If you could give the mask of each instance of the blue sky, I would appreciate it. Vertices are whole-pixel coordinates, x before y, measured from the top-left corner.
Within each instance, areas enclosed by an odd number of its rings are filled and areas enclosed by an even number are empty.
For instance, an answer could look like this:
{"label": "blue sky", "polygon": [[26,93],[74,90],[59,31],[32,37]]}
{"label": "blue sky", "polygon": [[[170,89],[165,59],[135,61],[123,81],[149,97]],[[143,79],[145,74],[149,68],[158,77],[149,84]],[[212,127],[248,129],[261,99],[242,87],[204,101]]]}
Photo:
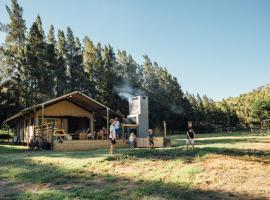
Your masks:
{"label": "blue sky", "polygon": [[[183,1],[179,0],[89,0],[18,0],[24,9],[24,15],[28,29],[38,13],[41,17],[46,31],[51,23],[57,28],[64,29],[69,25],[76,35],[82,39],[87,34],[95,43],[99,41],[104,44],[110,43],[115,49],[123,49],[132,55],[137,62],[143,63],[142,55],[147,54],[154,61],[167,68],[173,75],[177,77],[184,91],[188,91],[192,93],[206,94],[215,100],[219,100],[232,96],[237,96],[241,93],[247,92],[270,82],[270,0],[187,0]],[[0,0],[0,22],[7,22],[8,18],[5,8],[6,4],[10,5],[10,0]],[[0,33],[0,42],[4,42],[4,35]]]}

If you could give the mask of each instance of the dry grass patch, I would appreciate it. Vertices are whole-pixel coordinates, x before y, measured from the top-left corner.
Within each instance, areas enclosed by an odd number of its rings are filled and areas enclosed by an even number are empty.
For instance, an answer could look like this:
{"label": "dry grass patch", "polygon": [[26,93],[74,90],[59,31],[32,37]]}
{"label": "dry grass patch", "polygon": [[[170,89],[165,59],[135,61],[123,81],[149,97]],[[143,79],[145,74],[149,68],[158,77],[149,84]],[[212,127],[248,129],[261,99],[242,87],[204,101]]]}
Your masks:
{"label": "dry grass patch", "polygon": [[197,174],[195,181],[196,186],[204,190],[210,190],[226,192],[235,193],[235,194],[239,193],[246,194],[248,198],[252,199],[255,197],[264,199],[270,199],[270,165],[263,162],[254,161],[245,159],[245,160],[240,157],[235,157],[220,155],[209,155],[200,162],[200,164],[203,168],[203,173]]}
{"label": "dry grass patch", "polygon": [[133,200],[142,199],[159,200],[178,199],[269,199],[270,165],[269,136],[252,138],[241,139],[216,137],[216,140],[207,138],[199,140],[194,151],[183,148],[168,148],[151,150],[145,149],[116,149],[116,155],[108,158],[107,149],[82,152],[26,152],[20,153],[10,152],[5,146],[4,153],[0,155],[0,199],[62,199],[129,199]]}

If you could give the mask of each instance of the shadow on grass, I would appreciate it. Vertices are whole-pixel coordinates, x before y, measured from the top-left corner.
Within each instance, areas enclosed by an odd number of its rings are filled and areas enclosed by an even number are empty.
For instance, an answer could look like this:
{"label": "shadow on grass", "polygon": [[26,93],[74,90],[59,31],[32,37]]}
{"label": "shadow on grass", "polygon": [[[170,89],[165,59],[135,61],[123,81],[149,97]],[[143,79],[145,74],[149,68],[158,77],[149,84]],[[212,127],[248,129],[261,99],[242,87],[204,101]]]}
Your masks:
{"label": "shadow on grass", "polygon": [[[193,150],[187,150],[183,148],[149,149],[116,149],[115,152],[116,156],[112,157],[108,157],[108,160],[137,159],[163,160],[169,160],[180,159],[185,161],[183,162],[191,162],[196,159],[201,158],[209,154],[213,154],[224,155],[228,156],[241,157],[247,160],[251,159],[254,161],[266,163],[270,163],[270,151],[263,151],[251,149],[226,148],[220,147],[197,147]],[[103,158],[108,156],[108,149],[98,149],[96,150],[85,151],[69,152],[55,152],[45,151],[29,152],[25,154],[29,157],[37,157],[42,156],[50,158],[70,158],[75,159],[98,158]]]}
{"label": "shadow on grass", "polygon": [[245,138],[247,139],[208,139],[200,140],[196,140],[196,144],[220,144],[218,143],[225,144],[231,144],[242,143],[249,142],[254,143],[252,142],[257,142],[257,140],[249,138]]}
{"label": "shadow on grass", "polygon": [[[252,159],[254,161],[266,163],[270,163],[270,151],[263,151],[251,149],[245,149],[217,147],[197,147],[193,150],[185,150],[185,148],[177,148],[155,149],[122,149],[120,148],[115,150],[116,156],[111,158],[110,156],[107,160],[114,159],[112,160],[133,159],[141,159],[162,160],[166,160],[181,159],[185,162],[192,162],[198,158],[202,158],[206,155],[211,154],[225,155],[228,156],[241,157],[246,160]],[[70,158],[74,159],[97,158],[103,158],[108,156],[108,149],[99,149],[87,151],[67,152],[61,152],[39,151],[30,151],[18,149],[14,149],[0,145],[0,152],[12,153],[23,152],[25,153],[19,155],[23,157],[38,157],[42,156],[50,158]]]}
{"label": "shadow on grass", "polygon": [[[6,160],[2,162],[10,171],[3,172],[1,167],[0,170],[0,182],[1,186],[0,191],[0,198],[3,199],[84,199],[140,199],[196,199],[263,199],[258,197],[250,196],[246,193],[241,194],[233,192],[227,192],[208,190],[202,190],[193,188],[189,185],[171,184],[160,181],[139,180],[137,181],[127,178],[116,176],[112,174],[96,174],[83,168],[77,171],[64,169],[62,166],[57,166],[49,164],[35,163],[29,159],[20,158],[17,160]],[[43,191],[35,192],[30,190],[34,185]],[[24,183],[24,187],[19,186]],[[24,192],[26,188],[29,192]]]}
{"label": "shadow on grass", "polygon": [[[261,139],[262,140],[259,140],[255,138],[231,138],[217,139],[219,138],[207,139],[208,138],[204,139],[196,140],[196,145],[209,144],[228,144],[245,143],[252,143],[261,142],[259,143],[267,142],[267,140],[265,141]],[[186,139],[172,139],[172,143],[174,146],[178,146],[185,145],[186,143]]]}
{"label": "shadow on grass", "polygon": [[6,153],[22,153],[28,151],[27,147],[19,145],[14,145],[4,144],[0,144],[0,155]]}
{"label": "shadow on grass", "polygon": [[270,163],[270,152],[261,151],[252,149],[239,149],[229,148],[207,147],[198,147],[193,150],[185,150],[185,148],[163,149],[137,149],[133,151],[128,151],[122,154],[120,154],[114,157],[108,157],[109,160],[133,159],[140,158],[138,159],[164,160],[181,159],[185,161],[186,162],[192,162],[194,159],[201,158],[208,154],[214,154],[230,156],[241,157],[245,158],[245,160],[249,160],[251,156],[252,157],[257,159],[255,161],[266,163]]}

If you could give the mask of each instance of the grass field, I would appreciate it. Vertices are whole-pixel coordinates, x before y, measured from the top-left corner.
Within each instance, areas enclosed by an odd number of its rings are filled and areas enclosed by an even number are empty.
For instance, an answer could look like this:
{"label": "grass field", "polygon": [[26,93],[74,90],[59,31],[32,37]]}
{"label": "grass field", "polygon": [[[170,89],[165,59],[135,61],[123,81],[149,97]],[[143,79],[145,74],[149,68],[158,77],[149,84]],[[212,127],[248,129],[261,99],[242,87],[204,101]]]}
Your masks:
{"label": "grass field", "polygon": [[91,151],[71,152],[52,152],[48,151],[32,152],[27,151],[25,147],[20,147],[4,145],[0,145],[0,199],[107,199],[153,199],[157,200],[166,199],[270,199],[270,135],[255,135],[248,133],[233,133],[231,134],[208,134],[197,135],[196,149],[187,151],[184,147],[184,136],[172,136],[174,148],[168,148],[151,150],[145,149],[117,149],[115,156],[109,158],[107,149],[100,149]]}

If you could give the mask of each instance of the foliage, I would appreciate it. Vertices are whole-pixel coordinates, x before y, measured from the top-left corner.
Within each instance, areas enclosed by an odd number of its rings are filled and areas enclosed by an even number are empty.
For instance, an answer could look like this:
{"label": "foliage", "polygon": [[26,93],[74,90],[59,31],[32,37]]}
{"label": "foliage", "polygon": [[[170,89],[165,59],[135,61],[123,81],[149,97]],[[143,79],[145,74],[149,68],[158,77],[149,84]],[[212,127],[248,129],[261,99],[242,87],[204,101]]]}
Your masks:
{"label": "foliage", "polygon": [[41,17],[38,15],[29,30],[27,32],[23,17],[23,10],[18,4],[16,0],[12,0],[12,7],[7,9],[10,17],[10,22],[4,26],[3,30],[7,30],[5,43],[1,47],[0,55],[4,59],[1,59],[1,74],[0,78],[1,82],[0,88],[1,100],[0,104],[1,112],[0,121],[1,123],[9,116],[13,115],[21,109],[73,91],[81,91],[120,112],[127,113],[128,109],[127,97],[122,95],[123,88],[129,88],[128,95],[148,95],[150,102],[149,107],[151,126],[159,128],[163,120],[167,120],[169,129],[175,130],[185,126],[188,116],[185,111],[191,109],[187,100],[184,96],[181,88],[176,78],[169,73],[166,68],[159,66],[156,62],[152,62],[147,55],[144,56],[145,60],[143,65],[136,63],[131,56],[124,51],[118,51],[117,54],[111,45],[94,44],[89,37],[85,36],[82,46],[79,39],[73,33],[72,29],[68,27],[66,33],[62,30],[57,30],[57,39],[55,35],[54,25],[50,26],[47,38],[43,29]]}
{"label": "foliage", "polygon": [[253,120],[254,122],[255,120],[255,122],[259,120],[259,122],[263,121],[264,120],[270,120],[270,100],[266,101],[267,100],[257,100],[257,101],[253,103],[251,111],[251,116]]}
{"label": "foliage", "polygon": [[[233,109],[235,110],[240,122],[243,126],[249,126],[254,123],[258,123],[259,121],[264,119],[265,116],[261,118],[256,110],[261,109],[266,109],[265,111],[261,111],[261,113],[264,112],[268,113],[267,108],[268,109],[266,105],[269,104],[270,98],[270,89],[269,85],[265,85],[267,86],[262,87],[245,94],[243,94],[238,97],[233,98],[229,98],[225,100],[228,105]],[[264,106],[263,104],[265,104],[265,107]]]}
{"label": "foliage", "polygon": [[148,56],[144,55],[144,61],[142,65],[138,64],[126,51],[122,50],[115,51],[111,45],[107,44],[95,43],[87,36],[83,39],[83,43],[74,35],[72,29],[68,26],[66,32],[57,29],[57,37],[55,37],[55,29],[51,24],[47,36],[43,29],[41,17],[38,15],[28,31],[23,16],[23,10],[16,0],[11,0],[11,7],[6,6],[10,19],[8,24],[1,23],[1,30],[6,33],[5,43],[0,46],[0,125],[8,117],[24,108],[73,91],[80,91],[90,96],[112,108],[122,113],[128,113],[128,107],[127,98],[136,95],[147,95],[149,99],[149,106],[150,126],[154,128],[161,128],[163,120],[167,121],[168,131],[184,130],[188,120],[193,120],[196,128],[206,132],[230,128],[239,126],[239,121],[244,125],[249,126],[251,122],[262,120],[256,112],[252,112],[254,102],[259,99],[270,100],[270,89],[262,88],[249,94],[242,95],[238,98],[230,98],[221,102],[215,102],[209,97],[184,93],[176,77],[172,76],[166,68],[151,60]]}

